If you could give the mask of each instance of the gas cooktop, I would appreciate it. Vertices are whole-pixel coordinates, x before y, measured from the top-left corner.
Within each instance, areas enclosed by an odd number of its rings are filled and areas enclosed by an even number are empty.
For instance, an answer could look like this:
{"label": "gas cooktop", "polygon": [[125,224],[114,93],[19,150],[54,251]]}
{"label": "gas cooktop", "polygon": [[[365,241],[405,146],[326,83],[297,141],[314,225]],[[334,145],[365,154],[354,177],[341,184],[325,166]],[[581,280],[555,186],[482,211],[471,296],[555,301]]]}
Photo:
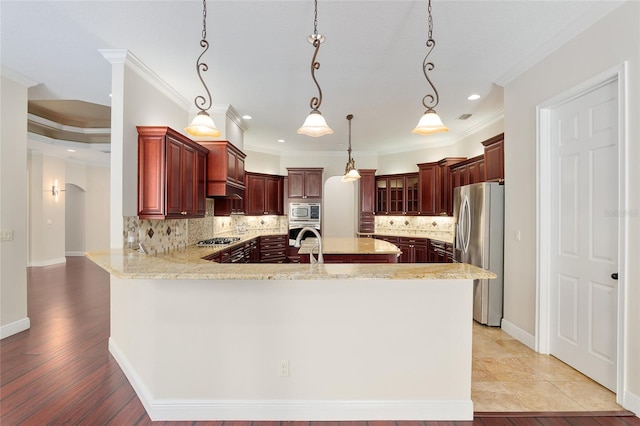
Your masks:
{"label": "gas cooktop", "polygon": [[213,238],[200,241],[195,244],[198,246],[212,246],[227,245],[240,240],[240,237],[215,237],[217,238]]}

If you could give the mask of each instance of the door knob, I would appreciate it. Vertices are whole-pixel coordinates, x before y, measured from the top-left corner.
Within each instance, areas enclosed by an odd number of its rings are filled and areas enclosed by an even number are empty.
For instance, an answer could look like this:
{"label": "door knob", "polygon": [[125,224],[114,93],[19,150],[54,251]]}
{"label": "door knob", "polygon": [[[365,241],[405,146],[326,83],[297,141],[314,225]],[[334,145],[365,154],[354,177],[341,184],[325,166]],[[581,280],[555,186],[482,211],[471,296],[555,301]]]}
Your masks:
{"label": "door knob", "polygon": [[611,276],[612,279],[617,280],[618,280],[618,273],[612,273]]}

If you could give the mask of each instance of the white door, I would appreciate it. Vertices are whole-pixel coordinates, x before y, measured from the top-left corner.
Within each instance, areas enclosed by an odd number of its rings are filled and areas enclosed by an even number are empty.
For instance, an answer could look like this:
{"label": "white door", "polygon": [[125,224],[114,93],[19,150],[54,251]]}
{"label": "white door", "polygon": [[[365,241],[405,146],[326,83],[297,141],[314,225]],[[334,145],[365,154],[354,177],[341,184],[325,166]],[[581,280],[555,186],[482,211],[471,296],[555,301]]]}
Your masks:
{"label": "white door", "polygon": [[550,353],[615,392],[616,388],[617,284],[618,260],[618,115],[617,81],[612,81],[551,110],[551,173],[550,308]]}

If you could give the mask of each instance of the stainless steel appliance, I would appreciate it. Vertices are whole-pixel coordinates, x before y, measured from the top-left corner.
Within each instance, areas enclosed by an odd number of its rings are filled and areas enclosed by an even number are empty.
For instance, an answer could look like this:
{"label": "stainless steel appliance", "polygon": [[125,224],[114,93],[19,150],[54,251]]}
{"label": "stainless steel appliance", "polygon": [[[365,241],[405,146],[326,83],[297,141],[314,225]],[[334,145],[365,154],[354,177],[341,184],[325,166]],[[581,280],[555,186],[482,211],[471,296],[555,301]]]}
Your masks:
{"label": "stainless steel appliance", "polygon": [[240,240],[240,237],[215,237],[213,238],[199,241],[195,244],[198,246],[202,246],[206,247],[211,246],[221,246],[228,245],[232,243]]}
{"label": "stainless steel appliance", "polygon": [[293,203],[289,203],[289,208],[288,215],[289,223],[320,223],[320,213],[321,207],[320,203],[312,203],[297,202]]}
{"label": "stainless steel appliance", "polygon": [[[315,228],[320,235],[320,224],[316,222],[309,223],[289,223],[289,246],[294,247],[297,238],[303,228]],[[309,231],[305,231],[301,239],[302,241],[306,238],[316,238],[316,236],[313,232]]]}
{"label": "stainless steel appliance", "polygon": [[456,262],[467,263],[492,271],[497,275],[497,279],[474,280],[474,297],[473,318],[479,323],[494,326],[500,326],[503,312],[503,276],[504,234],[504,186],[498,183],[480,183],[454,188],[454,213],[456,237],[455,242],[454,258]]}

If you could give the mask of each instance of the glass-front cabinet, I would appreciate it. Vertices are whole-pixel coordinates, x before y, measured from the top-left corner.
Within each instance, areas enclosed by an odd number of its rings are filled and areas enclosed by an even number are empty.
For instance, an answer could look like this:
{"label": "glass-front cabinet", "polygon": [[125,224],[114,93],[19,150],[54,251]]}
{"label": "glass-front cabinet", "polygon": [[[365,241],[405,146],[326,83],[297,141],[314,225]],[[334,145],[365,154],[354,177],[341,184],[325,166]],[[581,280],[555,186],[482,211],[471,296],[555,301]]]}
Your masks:
{"label": "glass-front cabinet", "polygon": [[418,173],[409,173],[411,174],[376,176],[376,214],[402,215],[411,214],[417,214],[419,206],[418,192],[419,184]]}

